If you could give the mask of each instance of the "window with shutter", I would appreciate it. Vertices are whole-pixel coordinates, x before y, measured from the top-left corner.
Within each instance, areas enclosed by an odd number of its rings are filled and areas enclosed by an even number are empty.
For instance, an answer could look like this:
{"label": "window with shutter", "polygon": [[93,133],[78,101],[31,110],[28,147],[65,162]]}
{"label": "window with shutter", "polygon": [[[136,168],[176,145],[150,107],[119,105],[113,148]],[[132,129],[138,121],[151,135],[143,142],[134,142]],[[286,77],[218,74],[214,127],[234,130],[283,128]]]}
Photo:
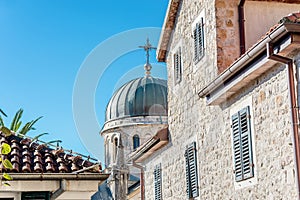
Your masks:
{"label": "window with shutter", "polygon": [[177,51],[173,54],[173,58],[174,72],[174,79],[176,84],[181,82],[182,76],[182,62],[181,51],[181,47],[178,47]]}
{"label": "window with shutter", "polygon": [[202,17],[198,23],[197,22],[193,30],[194,46],[194,59],[195,63],[197,63],[201,60],[204,55],[204,26],[203,19]]}
{"label": "window with shutter", "polygon": [[187,190],[186,188],[188,198],[191,198],[199,196],[198,185],[197,165],[196,148],[196,142],[194,142],[192,143],[186,147],[185,155],[186,165],[186,178]]}
{"label": "window with shutter", "polygon": [[50,198],[50,193],[48,192],[26,192],[22,193],[21,199],[24,200],[49,200]]}
{"label": "window with shutter", "polygon": [[154,170],[154,184],[155,196],[155,200],[161,200],[162,198],[162,186],[161,181],[162,183],[161,174],[161,166],[160,164],[156,166]]}
{"label": "window with shutter", "polygon": [[232,116],[232,123],[233,145],[235,179],[237,182],[245,180],[253,177],[254,175],[253,153],[252,152],[251,125],[250,111],[250,107],[248,106],[247,106]]}

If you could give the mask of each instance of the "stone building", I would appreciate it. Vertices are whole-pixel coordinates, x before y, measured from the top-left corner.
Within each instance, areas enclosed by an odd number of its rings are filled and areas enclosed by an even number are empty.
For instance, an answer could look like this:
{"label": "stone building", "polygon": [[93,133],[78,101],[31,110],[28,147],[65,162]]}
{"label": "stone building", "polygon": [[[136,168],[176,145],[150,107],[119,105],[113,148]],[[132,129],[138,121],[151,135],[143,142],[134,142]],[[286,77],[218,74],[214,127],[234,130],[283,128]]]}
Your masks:
{"label": "stone building", "polygon": [[298,123],[300,48],[300,9],[299,0],[270,0],[266,1],[236,0],[213,0],[209,1],[183,0],[170,0],[163,27],[157,52],[157,59],[162,62],[166,62],[168,71],[168,130],[161,131],[141,145],[136,151],[129,155],[129,160],[144,167],[144,183],[141,187],[142,199],[180,200],[185,199],[299,199],[299,130]]}

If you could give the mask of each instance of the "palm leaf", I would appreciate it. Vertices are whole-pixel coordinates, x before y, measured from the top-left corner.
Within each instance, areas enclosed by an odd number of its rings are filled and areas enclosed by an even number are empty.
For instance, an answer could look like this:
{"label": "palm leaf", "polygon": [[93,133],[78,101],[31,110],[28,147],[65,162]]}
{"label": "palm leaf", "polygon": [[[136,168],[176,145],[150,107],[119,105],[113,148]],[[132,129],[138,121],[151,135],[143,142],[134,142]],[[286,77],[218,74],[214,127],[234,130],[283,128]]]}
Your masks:
{"label": "palm leaf", "polygon": [[0,108],[0,113],[6,117],[7,117],[7,116],[3,110],[1,109]]}
{"label": "palm leaf", "polygon": [[42,116],[41,116],[36,119],[26,123],[24,127],[23,127],[19,133],[23,135],[26,135],[28,131],[32,130],[36,130],[35,129],[33,126],[38,120],[42,118]]}
{"label": "palm leaf", "polygon": [[1,116],[0,117],[0,126],[4,126],[4,122]]}
{"label": "palm leaf", "polygon": [[41,134],[40,134],[36,136],[32,139],[32,144],[35,140],[36,142],[41,136],[49,134],[47,133],[43,133]]}
{"label": "palm leaf", "polygon": [[16,113],[11,124],[10,130],[15,131],[13,132],[17,132],[18,131],[17,127],[18,129],[18,124],[20,123],[20,119],[21,119],[23,113],[23,109],[19,109]]}

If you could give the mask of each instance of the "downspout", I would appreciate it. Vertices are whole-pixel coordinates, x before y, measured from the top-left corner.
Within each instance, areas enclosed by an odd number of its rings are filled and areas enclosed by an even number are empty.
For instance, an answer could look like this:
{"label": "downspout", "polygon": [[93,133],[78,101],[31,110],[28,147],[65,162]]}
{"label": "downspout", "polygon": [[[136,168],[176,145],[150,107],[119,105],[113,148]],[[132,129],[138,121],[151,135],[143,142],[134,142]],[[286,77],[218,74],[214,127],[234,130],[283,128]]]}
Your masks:
{"label": "downspout", "polygon": [[238,6],[238,10],[239,24],[239,29],[240,45],[240,55],[244,54],[245,52],[245,23],[244,8],[245,0],[241,0]]}
{"label": "downspout", "polygon": [[56,191],[55,190],[51,196],[50,200],[54,200],[56,199],[62,194],[66,191],[66,179],[62,179],[61,181],[60,179],[60,186]]}
{"label": "downspout", "polygon": [[139,165],[133,161],[132,163],[134,167],[138,168],[138,170],[139,168],[141,172],[140,176],[140,180],[141,196],[141,200],[144,200],[145,199],[145,195],[144,182],[144,170],[143,166]]}
{"label": "downspout", "polygon": [[267,55],[269,59],[280,62],[286,64],[288,72],[289,90],[290,101],[291,107],[292,122],[293,140],[294,149],[295,153],[296,171],[297,182],[298,196],[298,200],[300,196],[299,186],[300,182],[300,167],[299,163],[300,159],[299,136],[298,121],[298,111],[296,94],[295,87],[295,82],[293,66],[293,60],[289,58],[280,55],[274,54],[274,50],[272,44],[268,43],[267,44]]}

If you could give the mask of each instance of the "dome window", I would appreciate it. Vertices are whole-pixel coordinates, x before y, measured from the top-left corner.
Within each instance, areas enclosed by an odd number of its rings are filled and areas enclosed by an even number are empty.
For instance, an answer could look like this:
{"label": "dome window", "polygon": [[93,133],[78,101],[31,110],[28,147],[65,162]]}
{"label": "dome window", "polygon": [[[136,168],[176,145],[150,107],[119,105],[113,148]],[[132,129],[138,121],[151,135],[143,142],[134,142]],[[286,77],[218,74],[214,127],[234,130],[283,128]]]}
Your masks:
{"label": "dome window", "polygon": [[140,139],[138,135],[134,135],[133,138],[133,150],[136,150],[140,145]]}

